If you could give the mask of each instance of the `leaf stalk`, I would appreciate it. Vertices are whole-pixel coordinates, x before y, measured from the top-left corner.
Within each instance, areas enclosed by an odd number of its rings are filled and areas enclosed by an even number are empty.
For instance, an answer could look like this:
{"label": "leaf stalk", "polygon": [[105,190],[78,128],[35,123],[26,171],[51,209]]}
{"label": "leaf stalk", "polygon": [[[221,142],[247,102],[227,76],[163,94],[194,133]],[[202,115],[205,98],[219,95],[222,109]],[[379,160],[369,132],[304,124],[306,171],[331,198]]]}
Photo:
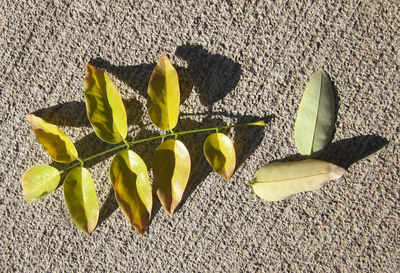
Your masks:
{"label": "leaf stalk", "polygon": [[204,132],[210,131],[214,131],[218,132],[219,130],[249,126],[264,126],[266,125],[264,120],[259,120],[261,121],[239,124],[227,125],[216,127],[204,128],[184,131],[176,132],[170,130],[171,132],[167,134],[155,136],[129,142],[124,139],[124,144],[119,145],[115,147],[104,151],[86,158],[80,159],[82,158],[76,158],[79,162],[63,170],[62,172],[72,169],[80,165],[83,166],[84,163],[98,157],[106,154],[120,149],[126,147],[129,149],[130,146],[136,144],[146,142],[163,138],[172,137],[172,136],[176,138],[181,135]]}

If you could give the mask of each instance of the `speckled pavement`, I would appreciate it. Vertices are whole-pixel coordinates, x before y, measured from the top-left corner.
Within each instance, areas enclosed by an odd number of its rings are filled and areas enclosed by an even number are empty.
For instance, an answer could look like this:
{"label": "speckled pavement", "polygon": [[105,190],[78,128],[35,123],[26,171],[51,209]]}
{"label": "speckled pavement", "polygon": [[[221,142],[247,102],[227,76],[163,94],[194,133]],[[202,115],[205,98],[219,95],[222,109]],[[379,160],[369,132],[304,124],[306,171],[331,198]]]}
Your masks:
{"label": "speckled pavement", "polygon": [[[399,154],[400,116],[400,14],[398,1],[145,1],[117,1],[107,4],[101,1],[12,1],[0,0],[0,118],[1,122],[0,223],[0,267],[2,272],[399,272],[400,260]],[[36,141],[25,115],[35,113],[63,129],[75,143],[81,156],[86,157],[110,147],[96,137],[86,117],[83,95],[83,79],[86,62],[90,62],[110,73],[127,107],[130,137],[137,139],[161,133],[150,122],[146,108],[147,82],[154,66],[161,54],[167,54],[179,72],[182,94],[181,115],[176,131],[264,119],[268,121],[266,128],[242,128],[225,131],[234,139],[238,160],[237,170],[230,181],[226,182],[211,171],[202,153],[202,144],[207,134],[187,135],[180,138],[188,148],[193,162],[190,184],[181,206],[172,217],[167,216],[156,198],[150,225],[144,238],[136,233],[116,204],[108,174],[112,153],[87,165],[93,176],[101,208],[99,225],[90,237],[77,229],[70,219],[64,200],[62,188],[29,206],[21,197],[20,177],[25,170],[36,164],[51,164],[59,168]],[[337,93],[338,114],[334,140],[322,157],[348,169],[343,178],[327,183],[321,190],[295,195],[283,201],[272,203],[259,199],[247,184],[260,166],[272,161],[293,159],[296,153],[293,133],[297,107],[308,78],[321,67],[329,73]],[[133,146],[149,166],[155,149],[160,141]]]}

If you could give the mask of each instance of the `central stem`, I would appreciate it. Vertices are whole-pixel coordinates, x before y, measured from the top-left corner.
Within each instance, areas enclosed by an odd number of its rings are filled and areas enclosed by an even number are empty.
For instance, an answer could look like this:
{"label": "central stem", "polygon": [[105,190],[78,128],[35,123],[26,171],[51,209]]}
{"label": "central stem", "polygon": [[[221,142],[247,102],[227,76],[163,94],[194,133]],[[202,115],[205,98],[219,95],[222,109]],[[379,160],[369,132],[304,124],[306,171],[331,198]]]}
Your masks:
{"label": "central stem", "polygon": [[259,120],[261,121],[240,124],[228,125],[224,126],[207,128],[190,130],[187,131],[175,132],[171,130],[171,133],[147,138],[133,141],[129,142],[124,139],[124,144],[115,147],[94,155],[82,159],[78,158],[79,162],[67,168],[60,172],[63,172],[76,167],[79,165],[83,165],[84,162],[91,160],[95,158],[103,155],[120,149],[129,146],[136,144],[154,140],[167,137],[173,136],[177,137],[178,135],[182,135],[201,132],[212,131],[217,131],[224,129],[234,128],[248,126],[265,126],[265,122],[263,120]]}

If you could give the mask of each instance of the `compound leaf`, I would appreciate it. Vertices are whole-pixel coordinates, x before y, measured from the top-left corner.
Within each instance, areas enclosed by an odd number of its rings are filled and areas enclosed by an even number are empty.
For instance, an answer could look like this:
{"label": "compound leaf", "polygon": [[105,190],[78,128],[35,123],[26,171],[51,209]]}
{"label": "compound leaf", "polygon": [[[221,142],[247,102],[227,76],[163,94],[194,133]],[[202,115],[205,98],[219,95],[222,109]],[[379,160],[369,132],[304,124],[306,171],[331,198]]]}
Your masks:
{"label": "compound leaf", "polygon": [[335,120],[335,103],[332,85],[326,72],[321,69],[313,75],[307,84],[297,112],[297,118],[295,124],[295,131],[294,135],[297,148],[300,154],[309,156],[324,149],[332,140]]}
{"label": "compound leaf", "polygon": [[75,225],[88,235],[94,230],[97,224],[99,215],[99,209],[95,187],[91,174],[85,167],[76,167],[68,173],[64,181],[64,194],[69,213]]}
{"label": "compound leaf", "polygon": [[205,141],[203,148],[204,152],[206,158],[209,163],[218,174],[227,181],[230,179],[234,172],[236,163],[236,158],[234,146],[232,141],[229,137],[224,134],[220,133],[214,133],[209,135]]}
{"label": "compound leaf", "polygon": [[98,69],[91,65],[87,64],[86,72],[84,82],[84,89],[85,101],[88,118],[97,136],[104,141],[115,144],[120,142],[127,137],[127,117],[124,105],[119,93],[108,74],[103,71]]}
{"label": "compound leaf", "polygon": [[116,155],[113,160],[110,169],[110,176],[118,205],[127,217],[137,232],[143,235],[149,223],[152,209],[152,190],[149,181],[147,168],[143,160],[134,152],[130,150],[123,150]]}
{"label": "compound leaf", "polygon": [[21,180],[21,184],[23,191],[23,196],[24,200],[30,203],[54,191],[57,187],[60,181],[60,172],[56,168],[46,165],[36,165],[26,170],[22,176]]}
{"label": "compound leaf", "polygon": [[166,130],[172,130],[176,125],[178,120],[180,99],[180,94],[178,76],[176,71],[165,54],[160,59],[153,71],[149,82],[148,89],[149,100],[148,103],[148,113],[153,123],[160,128]]}
{"label": "compound leaf", "polygon": [[346,171],[342,168],[332,163],[314,159],[310,159],[294,162],[273,162],[259,169],[255,174],[253,182],[251,184],[256,194],[262,198],[269,201],[279,201],[293,194],[308,191],[316,190],[322,187],[326,181],[340,178]]}
{"label": "compound leaf", "polygon": [[168,215],[172,215],[182,198],[189,177],[191,166],[191,162],[189,153],[186,147],[181,141],[174,139],[168,139],[160,144],[155,153],[152,164],[153,168],[154,180],[153,184],[156,188],[157,194],[164,208]]}
{"label": "compound leaf", "polygon": [[26,116],[32,127],[38,141],[55,161],[63,163],[69,163],[76,160],[78,153],[74,145],[67,135],[60,129],[56,125],[49,123],[38,117],[32,114]]}

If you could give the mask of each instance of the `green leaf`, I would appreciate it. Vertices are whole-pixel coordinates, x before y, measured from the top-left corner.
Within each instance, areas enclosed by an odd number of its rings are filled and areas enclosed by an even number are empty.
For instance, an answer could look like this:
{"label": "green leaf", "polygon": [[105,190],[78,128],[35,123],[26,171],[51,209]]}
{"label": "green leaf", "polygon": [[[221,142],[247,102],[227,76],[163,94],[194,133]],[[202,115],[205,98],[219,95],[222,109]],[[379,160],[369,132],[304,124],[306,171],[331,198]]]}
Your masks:
{"label": "green leaf", "polygon": [[340,178],[346,171],[342,168],[334,164],[319,160],[313,159],[309,159],[295,162],[273,162],[259,169],[255,174],[253,182],[251,184],[256,194],[262,198],[269,201],[279,201],[293,194],[308,191],[316,190],[322,187],[326,181]]}
{"label": "green leaf", "polygon": [[153,168],[154,180],[153,184],[156,189],[160,201],[168,215],[172,215],[182,198],[189,177],[191,166],[191,162],[189,153],[185,146],[181,141],[174,139],[168,139],[160,144],[155,153],[152,164]]}
{"label": "green leaf", "polygon": [[51,124],[36,116],[32,114],[26,116],[32,127],[38,141],[55,161],[63,163],[69,163],[74,161],[78,158],[78,153],[74,145],[67,135],[55,125]]}
{"label": "green leaf", "polygon": [[162,55],[152,73],[148,87],[148,93],[149,97],[148,106],[148,113],[153,123],[160,128],[166,130],[172,130],[176,125],[178,120],[180,99],[180,94],[178,76],[176,71],[169,60],[166,55]]}
{"label": "green leaf", "polygon": [[119,93],[107,73],[94,67],[89,64],[87,64],[86,72],[84,82],[84,90],[85,100],[88,118],[97,136],[104,141],[115,144],[120,142],[127,137],[127,117],[124,105]]}
{"label": "green leaf", "polygon": [[232,141],[229,137],[224,134],[220,133],[215,133],[210,135],[209,135],[205,141],[203,149],[206,158],[209,163],[218,174],[227,181],[230,179],[234,172],[236,163],[236,158],[234,146]]}
{"label": "green leaf", "polygon": [[21,184],[23,191],[23,197],[26,202],[30,203],[54,191],[57,187],[60,181],[60,172],[56,168],[46,165],[38,165],[32,167],[25,171],[23,175],[22,174]]}
{"label": "green leaf", "polygon": [[110,169],[110,176],[114,190],[116,199],[121,209],[125,214],[137,232],[143,235],[150,221],[152,206],[152,190],[149,181],[147,168],[143,160],[134,152],[130,150],[123,150],[116,155],[112,162]]}
{"label": "green leaf", "polygon": [[99,208],[94,183],[90,173],[85,167],[76,167],[68,173],[64,181],[64,194],[66,203],[71,217],[76,226],[88,235],[94,230],[97,224],[99,215]]}
{"label": "green leaf", "polygon": [[295,140],[297,148],[300,154],[309,156],[322,150],[331,142],[333,135],[335,116],[335,103],[332,85],[327,74],[324,70],[320,70],[315,73],[307,84],[297,112],[297,118],[295,124]]}

